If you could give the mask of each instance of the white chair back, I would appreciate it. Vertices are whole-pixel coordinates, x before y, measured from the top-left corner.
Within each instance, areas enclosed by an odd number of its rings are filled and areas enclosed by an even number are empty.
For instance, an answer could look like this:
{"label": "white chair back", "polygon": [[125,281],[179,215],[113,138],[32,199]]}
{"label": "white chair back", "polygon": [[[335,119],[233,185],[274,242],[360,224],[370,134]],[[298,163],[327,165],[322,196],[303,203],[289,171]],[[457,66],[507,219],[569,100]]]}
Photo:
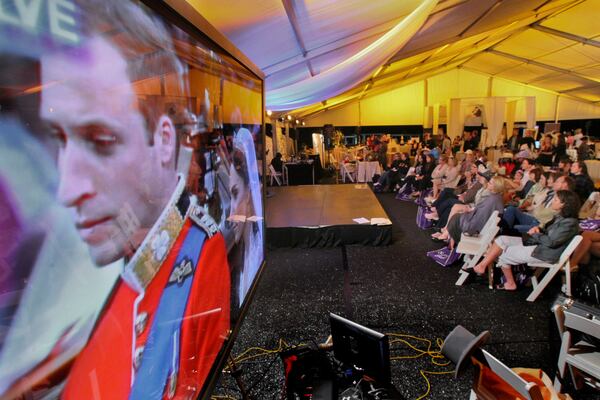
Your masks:
{"label": "white chair back", "polygon": [[562,265],[562,264],[566,263],[568,258],[570,258],[570,257],[577,247],[582,240],[583,239],[581,235],[576,235],[565,249],[561,255],[560,259],[558,263]]}
{"label": "white chair back", "polygon": [[282,184],[279,178],[282,176],[280,172],[279,174],[274,168],[273,165],[269,165],[269,170],[271,179],[270,183],[273,184],[273,180],[274,178],[278,185],[279,186],[283,185]]}

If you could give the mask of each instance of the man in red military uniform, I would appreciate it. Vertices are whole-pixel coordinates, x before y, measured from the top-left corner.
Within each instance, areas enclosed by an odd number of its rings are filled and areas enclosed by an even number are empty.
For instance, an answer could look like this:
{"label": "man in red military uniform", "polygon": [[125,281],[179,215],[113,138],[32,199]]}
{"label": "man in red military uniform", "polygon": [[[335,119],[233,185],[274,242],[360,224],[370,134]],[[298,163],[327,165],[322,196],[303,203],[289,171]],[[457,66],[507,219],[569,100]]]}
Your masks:
{"label": "man in red military uniform", "polygon": [[[102,3],[96,11],[82,6],[84,14],[97,18],[99,27],[108,22],[125,31],[117,35],[101,35],[94,31],[93,20],[87,28],[92,32],[82,38],[77,51],[67,52],[60,50],[45,55],[41,60],[42,82],[41,116],[52,128],[53,134],[59,142],[58,167],[60,175],[58,198],[72,213],[75,225],[97,266],[122,261],[123,270],[87,344],[73,364],[62,395],[66,399],[185,399],[197,397],[229,332],[230,282],[224,239],[206,209],[197,204],[197,199],[184,191],[185,177],[177,172],[178,137],[173,123],[160,99],[149,106],[141,101],[135,90],[138,81],[152,77],[177,82],[182,96],[186,94],[181,74],[184,70],[176,56],[168,34],[162,25],[134,4],[114,2],[89,2],[93,7]],[[157,47],[149,51],[144,47],[144,54],[132,55],[132,42]]]}

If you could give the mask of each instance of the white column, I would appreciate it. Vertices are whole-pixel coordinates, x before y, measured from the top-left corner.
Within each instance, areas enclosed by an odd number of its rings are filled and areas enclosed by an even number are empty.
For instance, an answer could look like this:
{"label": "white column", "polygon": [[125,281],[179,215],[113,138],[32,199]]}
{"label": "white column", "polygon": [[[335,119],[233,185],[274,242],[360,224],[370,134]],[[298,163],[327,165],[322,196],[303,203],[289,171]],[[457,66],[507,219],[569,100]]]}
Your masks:
{"label": "white column", "polygon": [[526,106],[526,110],[527,128],[531,129],[535,128],[536,120],[536,98],[533,96],[529,96],[525,97]]}
{"label": "white column", "polygon": [[448,132],[449,137],[453,139],[453,138],[461,135],[464,127],[464,121],[462,117],[462,110],[461,99],[452,99],[449,101],[448,114]]}

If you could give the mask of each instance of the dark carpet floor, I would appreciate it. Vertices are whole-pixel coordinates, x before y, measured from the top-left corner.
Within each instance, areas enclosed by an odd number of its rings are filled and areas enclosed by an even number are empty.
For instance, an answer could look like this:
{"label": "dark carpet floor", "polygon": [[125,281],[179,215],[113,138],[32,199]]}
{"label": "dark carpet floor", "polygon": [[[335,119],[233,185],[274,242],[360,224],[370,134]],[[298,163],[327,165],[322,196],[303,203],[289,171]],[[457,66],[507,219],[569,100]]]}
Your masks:
{"label": "dark carpet floor", "polygon": [[[350,304],[344,302],[344,278],[340,249],[276,249],[267,251],[267,263],[252,303],[244,320],[232,352],[234,356],[253,346],[275,349],[280,338],[291,344],[312,341],[323,342],[329,334],[328,312],[334,312],[381,332],[411,335],[431,340],[434,344],[437,338],[443,339],[458,323],[475,333],[490,329],[492,336],[485,348],[509,366],[543,368],[553,379],[559,346],[558,336],[550,309],[561,282],[555,282],[534,304],[524,301],[531,289],[525,288],[515,293],[489,290],[484,279],[471,281],[462,287],[453,285],[458,276],[458,266],[443,268],[425,256],[427,251],[442,247],[428,238],[431,232],[419,230],[415,224],[416,205],[395,200],[393,194],[379,194],[378,198],[393,223],[394,244],[384,247],[348,246],[350,273]],[[241,364],[241,377],[254,399],[280,399],[283,382],[283,365],[276,354],[250,360]],[[415,359],[405,358],[392,361],[392,381],[405,399],[416,399],[427,392],[427,384],[419,371],[451,371],[453,366],[443,367],[433,365],[429,356]],[[457,380],[450,374],[429,376],[431,386],[430,399],[468,399],[472,376],[469,372]],[[229,374],[222,374],[214,395],[242,398],[234,380]],[[391,357],[408,356],[416,354],[400,342],[391,345]],[[413,340],[421,349],[427,347]],[[596,398],[586,394],[583,398]]]}

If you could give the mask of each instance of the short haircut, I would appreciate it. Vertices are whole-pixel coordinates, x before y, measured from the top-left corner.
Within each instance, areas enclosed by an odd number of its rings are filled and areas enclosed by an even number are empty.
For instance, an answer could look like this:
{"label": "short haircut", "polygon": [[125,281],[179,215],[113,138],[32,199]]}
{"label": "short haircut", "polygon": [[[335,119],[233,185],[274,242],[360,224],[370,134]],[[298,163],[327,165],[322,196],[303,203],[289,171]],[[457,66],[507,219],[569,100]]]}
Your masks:
{"label": "short haircut", "polygon": [[[187,70],[177,57],[169,29],[160,20],[145,11],[145,7],[135,2],[116,0],[77,0],[77,4],[81,10],[82,20],[81,24],[85,38],[83,46],[86,40],[99,36],[111,44],[121,55],[127,63],[127,73],[131,82],[135,83],[153,77],[174,77],[175,84],[170,89],[169,97],[189,98],[187,79]],[[139,111],[143,118],[146,126],[149,144],[153,146],[153,133],[162,115],[168,115],[172,117],[177,113],[166,103],[164,95],[156,95],[138,99]]]}
{"label": "short haircut", "polygon": [[563,204],[563,206],[560,211],[560,215],[566,218],[578,218],[579,211],[580,207],[580,201],[578,195],[572,191],[568,190],[559,190],[556,195]]}
{"label": "short haircut", "polygon": [[574,162],[579,166],[579,167],[581,171],[582,175],[588,175],[588,171],[587,166],[585,163],[586,162],[579,161]]}
{"label": "short haircut", "polygon": [[530,173],[528,174],[534,174],[534,182],[537,183],[538,183],[543,172],[544,171],[540,168],[534,168],[528,172]]}
{"label": "short haircut", "polygon": [[574,179],[569,176],[563,175],[560,176],[556,178],[556,180],[561,179],[563,179],[568,188],[568,190],[573,191],[575,188],[575,183]]}

